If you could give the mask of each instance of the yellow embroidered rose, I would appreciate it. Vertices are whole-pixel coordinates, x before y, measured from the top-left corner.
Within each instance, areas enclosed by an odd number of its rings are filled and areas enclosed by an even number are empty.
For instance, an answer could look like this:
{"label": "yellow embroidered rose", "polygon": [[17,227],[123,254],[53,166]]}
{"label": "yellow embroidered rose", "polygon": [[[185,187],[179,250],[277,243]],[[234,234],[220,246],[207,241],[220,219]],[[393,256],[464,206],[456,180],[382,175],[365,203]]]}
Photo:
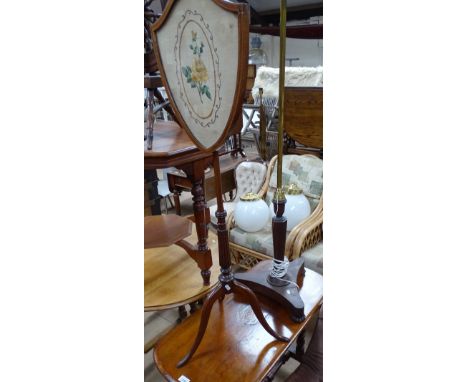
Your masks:
{"label": "yellow embroidered rose", "polygon": [[198,58],[194,58],[192,62],[191,71],[191,76],[193,81],[198,82],[205,83],[208,79],[208,75],[207,70],[202,60]]}

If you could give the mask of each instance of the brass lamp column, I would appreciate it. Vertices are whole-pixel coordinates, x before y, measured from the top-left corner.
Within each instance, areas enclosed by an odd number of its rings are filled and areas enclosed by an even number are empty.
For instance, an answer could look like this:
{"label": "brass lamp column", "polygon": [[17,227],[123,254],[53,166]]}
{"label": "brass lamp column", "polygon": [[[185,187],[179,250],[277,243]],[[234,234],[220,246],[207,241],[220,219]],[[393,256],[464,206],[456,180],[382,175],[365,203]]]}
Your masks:
{"label": "brass lamp column", "polygon": [[[283,261],[284,257],[286,237],[287,218],[283,216],[285,208],[286,200],[282,185],[282,170],[283,148],[284,114],[284,94],[285,72],[286,28],[286,16],[287,0],[281,0],[280,7],[280,51],[279,74],[279,118],[278,141],[277,174],[277,187],[273,199],[274,211],[276,215],[272,219],[272,227],[274,255],[275,260]],[[285,281],[277,278],[269,277],[269,282],[274,285],[283,286],[289,284]]]}
{"label": "brass lamp column", "polygon": [[[263,294],[273,299],[283,306],[289,311],[291,319],[296,322],[301,322],[305,319],[304,312],[304,305],[298,289],[294,286],[301,283],[299,276],[304,274],[304,260],[299,258],[290,262],[286,273],[282,277],[275,276],[273,271],[256,270],[252,270],[248,272],[235,274],[235,279],[240,281],[245,284],[257,293]],[[286,31],[286,0],[281,0],[280,11],[280,54],[279,77],[279,118],[277,172],[277,188],[273,200],[275,215],[272,219],[272,227],[274,258],[276,263],[282,263],[284,260],[287,226],[287,219],[283,214],[285,210],[286,199],[282,183],[283,132],[284,118],[284,98]],[[271,262],[273,267],[273,261],[267,260]]]}

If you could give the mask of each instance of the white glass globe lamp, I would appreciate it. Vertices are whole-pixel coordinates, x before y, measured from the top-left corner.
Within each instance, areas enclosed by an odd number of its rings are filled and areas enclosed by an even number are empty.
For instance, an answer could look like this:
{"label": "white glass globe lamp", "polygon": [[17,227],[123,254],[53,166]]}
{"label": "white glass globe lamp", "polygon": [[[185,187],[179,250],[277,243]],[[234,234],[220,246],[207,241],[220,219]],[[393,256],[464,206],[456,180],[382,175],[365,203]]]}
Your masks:
{"label": "white glass globe lamp", "polygon": [[234,212],[234,218],[237,225],[243,230],[247,232],[255,232],[263,229],[266,225],[270,218],[270,214],[267,203],[254,193],[248,193],[240,197],[240,199],[236,204]]}
{"label": "white glass globe lamp", "polygon": [[[307,199],[303,193],[303,190],[295,184],[292,184],[287,187],[285,194],[286,199],[285,210],[283,214],[287,219],[287,231],[291,231],[292,229],[306,218],[311,214],[311,210],[310,205]],[[274,216],[274,205],[272,202],[270,206],[271,215]]]}

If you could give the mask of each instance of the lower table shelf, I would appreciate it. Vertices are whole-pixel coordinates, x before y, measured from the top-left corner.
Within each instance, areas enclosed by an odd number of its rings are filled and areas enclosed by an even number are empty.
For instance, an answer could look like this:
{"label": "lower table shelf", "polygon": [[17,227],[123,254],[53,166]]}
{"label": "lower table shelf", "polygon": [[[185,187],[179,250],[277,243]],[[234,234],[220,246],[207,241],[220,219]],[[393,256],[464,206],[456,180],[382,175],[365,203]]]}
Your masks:
{"label": "lower table shelf", "polygon": [[[195,261],[188,255],[186,251],[178,246],[174,245],[167,247],[145,249],[144,274],[144,299],[145,311],[162,310],[176,307],[196,301],[204,297],[216,285],[220,271],[218,259],[218,251],[217,236],[213,232],[209,232],[208,237],[208,244],[211,250],[213,263],[211,269],[210,285],[204,287],[202,278],[200,275],[200,270]],[[197,236],[195,230],[186,240],[194,244],[197,242]]]}

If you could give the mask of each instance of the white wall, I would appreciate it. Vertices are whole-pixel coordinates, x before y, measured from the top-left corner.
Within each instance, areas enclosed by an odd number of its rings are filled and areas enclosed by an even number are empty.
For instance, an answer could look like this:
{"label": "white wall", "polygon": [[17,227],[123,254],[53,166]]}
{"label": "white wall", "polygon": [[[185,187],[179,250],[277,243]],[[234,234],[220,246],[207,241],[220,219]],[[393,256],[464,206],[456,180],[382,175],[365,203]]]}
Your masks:
{"label": "white wall", "polygon": [[[314,67],[319,66],[323,66],[323,40],[301,39],[286,38],[286,58],[299,58],[299,61],[292,61],[292,66],[310,66]],[[268,61],[268,66],[275,67],[279,67],[279,50],[280,46],[279,42],[280,38],[276,36],[261,35],[262,43],[262,48],[267,55]],[[288,61],[285,62],[288,66]]]}

